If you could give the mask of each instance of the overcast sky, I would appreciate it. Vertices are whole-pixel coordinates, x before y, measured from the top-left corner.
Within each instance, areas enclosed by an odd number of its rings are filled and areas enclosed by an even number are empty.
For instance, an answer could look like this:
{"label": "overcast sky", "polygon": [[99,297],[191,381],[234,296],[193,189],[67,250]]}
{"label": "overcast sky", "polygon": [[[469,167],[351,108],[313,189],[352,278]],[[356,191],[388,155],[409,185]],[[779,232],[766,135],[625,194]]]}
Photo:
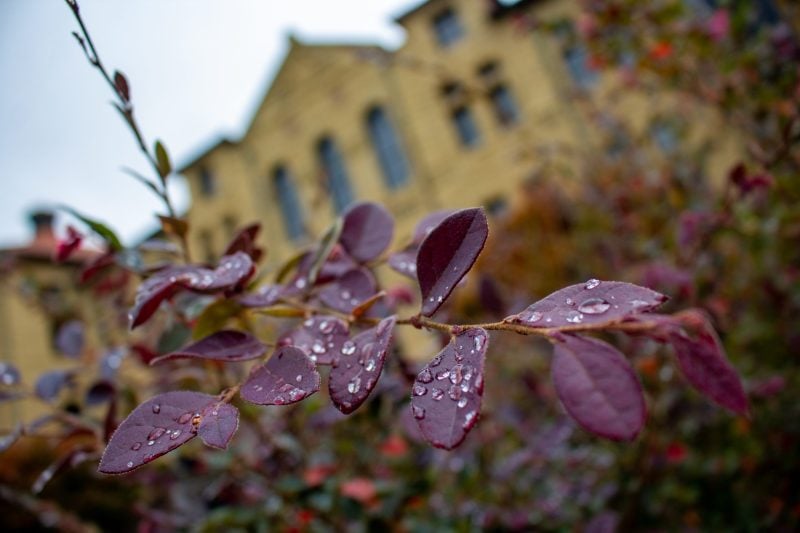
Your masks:
{"label": "overcast sky", "polygon": [[[220,136],[240,136],[287,51],[287,35],[292,31],[302,40],[376,42],[393,48],[402,43],[403,33],[391,18],[420,3],[415,0],[80,0],[81,12],[107,69],[119,69],[127,75],[138,119],[147,141],[162,138],[177,167]],[[123,165],[145,172],[150,171],[123,122],[109,104],[113,97],[108,86],[88,63],[70,33],[78,27],[63,0],[2,0],[0,8],[0,247],[25,243],[31,236],[26,214],[33,208],[65,204],[112,225],[128,244],[155,228],[153,214],[161,207],[150,191],[119,170]],[[180,207],[189,204],[184,185],[175,183],[173,196]]]}

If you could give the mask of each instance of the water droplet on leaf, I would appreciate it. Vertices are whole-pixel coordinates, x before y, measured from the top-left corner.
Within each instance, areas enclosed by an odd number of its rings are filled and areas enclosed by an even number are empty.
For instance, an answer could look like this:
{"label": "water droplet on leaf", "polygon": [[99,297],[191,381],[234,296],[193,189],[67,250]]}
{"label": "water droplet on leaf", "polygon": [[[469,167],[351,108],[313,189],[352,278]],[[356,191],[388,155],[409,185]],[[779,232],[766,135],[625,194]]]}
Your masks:
{"label": "water droplet on leaf", "polygon": [[600,280],[593,278],[588,280],[587,280],[584,286],[585,290],[590,290],[595,288],[601,284]]}
{"label": "water droplet on leaf", "polygon": [[414,405],[411,406],[413,417],[419,420],[424,419],[425,415],[425,409],[421,407]]}
{"label": "water droplet on leaf", "polygon": [[601,314],[606,312],[610,308],[610,304],[605,300],[601,298],[591,298],[584,301],[578,308],[581,313],[590,314]]}

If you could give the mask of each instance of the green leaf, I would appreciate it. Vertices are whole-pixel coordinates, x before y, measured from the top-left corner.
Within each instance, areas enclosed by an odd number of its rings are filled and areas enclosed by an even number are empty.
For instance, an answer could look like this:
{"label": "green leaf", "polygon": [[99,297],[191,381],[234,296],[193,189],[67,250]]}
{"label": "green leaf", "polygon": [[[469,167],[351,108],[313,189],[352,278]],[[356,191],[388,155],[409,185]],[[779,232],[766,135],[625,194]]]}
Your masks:
{"label": "green leaf", "polygon": [[155,144],[155,152],[158,169],[160,175],[163,179],[172,172],[172,166],[166,149],[160,140],[157,140]]}
{"label": "green leaf", "polygon": [[124,248],[121,242],[113,230],[112,230],[106,225],[98,221],[89,218],[81,214],[69,206],[60,206],[61,209],[67,212],[85,224],[95,233],[105,240],[112,251],[116,252],[121,250]]}
{"label": "green leaf", "polygon": [[237,315],[242,308],[235,300],[222,299],[212,303],[204,309],[197,319],[192,331],[192,339],[198,340],[206,337],[224,328],[229,319]]}
{"label": "green leaf", "polygon": [[315,252],[311,267],[308,274],[308,287],[312,287],[314,284],[324,263],[330,255],[331,251],[338,241],[343,228],[343,219],[339,216],[330,226],[322,238]]}

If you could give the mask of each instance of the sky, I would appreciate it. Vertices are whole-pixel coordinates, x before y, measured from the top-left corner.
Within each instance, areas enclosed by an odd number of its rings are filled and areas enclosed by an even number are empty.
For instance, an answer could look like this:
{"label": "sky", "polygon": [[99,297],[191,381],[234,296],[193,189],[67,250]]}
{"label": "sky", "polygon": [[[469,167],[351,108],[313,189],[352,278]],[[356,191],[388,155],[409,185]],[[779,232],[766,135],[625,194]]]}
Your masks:
{"label": "sky", "polygon": [[[107,70],[119,69],[127,76],[138,122],[149,145],[160,138],[168,150],[176,168],[221,137],[240,138],[288,49],[288,35],[293,32],[300,40],[315,42],[337,41],[378,43],[393,49],[403,42],[403,31],[392,19],[421,2],[414,0],[79,0],[81,13]],[[70,10],[62,0],[3,0],[0,4],[0,248],[27,243],[33,233],[27,218],[30,210],[65,205],[110,225],[130,245],[157,228],[154,216],[162,208],[159,199],[120,169],[127,166],[149,176],[151,171],[127,128],[110,103],[115,97],[97,71],[90,66],[71,34],[78,26]],[[178,178],[171,181],[171,195],[179,209],[187,208],[189,200],[186,185]],[[59,232],[70,217],[59,214]]]}

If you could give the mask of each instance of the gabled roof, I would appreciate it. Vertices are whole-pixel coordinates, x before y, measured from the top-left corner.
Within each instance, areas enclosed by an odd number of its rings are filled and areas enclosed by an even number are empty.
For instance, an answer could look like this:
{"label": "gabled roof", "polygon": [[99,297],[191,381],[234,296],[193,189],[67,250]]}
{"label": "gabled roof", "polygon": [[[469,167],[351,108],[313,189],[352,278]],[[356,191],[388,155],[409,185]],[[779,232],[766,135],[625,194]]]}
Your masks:
{"label": "gabled roof", "polygon": [[309,52],[316,53],[318,58],[321,54],[354,54],[360,52],[375,52],[383,54],[391,53],[386,48],[374,43],[321,42],[304,42],[298,39],[295,35],[291,34],[289,38],[290,47],[280,66],[252,115],[243,136],[246,137],[269,100],[271,95],[277,91],[290,69]]}

